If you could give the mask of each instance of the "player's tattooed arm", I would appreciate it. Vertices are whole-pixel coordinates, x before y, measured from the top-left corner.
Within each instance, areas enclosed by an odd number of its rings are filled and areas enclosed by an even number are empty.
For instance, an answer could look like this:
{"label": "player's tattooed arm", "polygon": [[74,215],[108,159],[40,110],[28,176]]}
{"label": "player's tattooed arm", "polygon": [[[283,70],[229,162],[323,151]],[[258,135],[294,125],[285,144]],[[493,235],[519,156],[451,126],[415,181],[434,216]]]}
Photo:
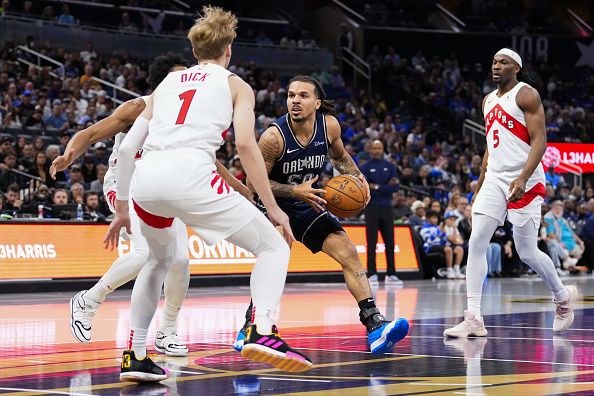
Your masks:
{"label": "player's tattooed arm", "polygon": [[341,139],[341,130],[340,125],[335,117],[328,115],[325,116],[327,130],[327,134],[329,149],[328,151],[330,159],[335,169],[339,171],[342,174],[352,175],[361,181],[365,188],[367,196],[366,205],[369,201],[371,196],[368,183],[363,175],[351,157],[346,151]]}
{"label": "player's tattooed arm", "polygon": [[[276,162],[281,156],[284,149],[284,143],[280,134],[276,127],[270,127],[261,136],[258,144],[263,156],[267,172],[270,173]],[[293,193],[294,186],[280,183],[270,180],[270,184],[272,192],[275,197],[279,197],[290,198],[294,197],[294,191]]]}

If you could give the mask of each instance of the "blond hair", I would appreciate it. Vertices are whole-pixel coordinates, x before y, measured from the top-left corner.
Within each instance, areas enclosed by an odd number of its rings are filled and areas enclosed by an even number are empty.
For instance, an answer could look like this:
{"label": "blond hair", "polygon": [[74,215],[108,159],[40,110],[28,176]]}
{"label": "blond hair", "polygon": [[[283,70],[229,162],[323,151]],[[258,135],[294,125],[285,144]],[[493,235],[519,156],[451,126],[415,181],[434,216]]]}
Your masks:
{"label": "blond hair", "polygon": [[196,20],[194,25],[190,29],[187,36],[191,42],[196,57],[200,60],[213,60],[219,58],[224,52],[227,46],[231,44],[236,37],[237,19],[234,14],[219,7],[209,6],[203,6],[202,12],[202,16]]}

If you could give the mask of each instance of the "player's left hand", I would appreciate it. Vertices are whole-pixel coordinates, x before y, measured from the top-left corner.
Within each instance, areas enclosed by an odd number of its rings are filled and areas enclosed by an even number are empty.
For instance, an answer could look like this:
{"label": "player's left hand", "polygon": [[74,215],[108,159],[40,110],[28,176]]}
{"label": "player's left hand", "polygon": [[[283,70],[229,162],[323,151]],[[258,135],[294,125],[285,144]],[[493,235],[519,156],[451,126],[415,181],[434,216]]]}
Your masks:
{"label": "player's left hand", "polygon": [[116,213],[115,217],[110,225],[103,242],[105,246],[105,250],[109,248],[112,252],[118,245],[121,228],[125,228],[127,233],[131,235],[131,224],[129,215],[126,213],[120,214]]}
{"label": "player's left hand", "polygon": [[370,192],[370,188],[368,183],[364,175],[363,174],[359,174],[357,177],[363,184],[365,188],[366,192],[366,200],[365,205],[366,207],[371,198]]}
{"label": "player's left hand", "polygon": [[514,202],[520,200],[525,195],[526,189],[526,182],[523,178],[519,177],[511,182],[508,193],[508,202]]}

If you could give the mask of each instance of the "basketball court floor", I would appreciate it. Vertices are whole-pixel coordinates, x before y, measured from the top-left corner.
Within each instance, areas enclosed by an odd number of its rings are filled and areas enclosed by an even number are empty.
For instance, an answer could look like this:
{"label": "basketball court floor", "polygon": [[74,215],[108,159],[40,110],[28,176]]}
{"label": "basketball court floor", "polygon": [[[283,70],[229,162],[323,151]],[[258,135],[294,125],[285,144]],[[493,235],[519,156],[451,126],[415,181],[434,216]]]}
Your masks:
{"label": "basketball court floor", "polygon": [[[74,343],[70,333],[68,301],[73,293],[0,294],[0,395],[235,395],[279,394],[288,395],[554,395],[594,395],[594,278],[585,276],[565,280],[578,286],[582,298],[577,307],[574,327],[562,335],[552,335],[553,306],[542,282],[530,279],[499,279],[486,281],[484,304],[488,338],[449,340],[442,337],[443,328],[459,321],[465,306],[465,281],[407,281],[404,288],[386,288],[382,282],[376,290],[377,303],[387,317],[404,316],[411,322],[410,335],[389,354],[376,356],[367,352],[364,328],[358,323],[358,307],[342,284],[288,284],[283,300],[279,323],[282,337],[311,356],[316,368],[304,373],[291,374],[248,362],[230,347],[236,331],[242,324],[249,295],[248,287],[192,288],[180,315],[179,335],[191,347],[188,358],[156,357],[157,361],[171,370],[173,377],[159,384],[139,385],[119,382],[119,359],[126,344],[129,325],[129,290],[115,292],[102,306],[95,321],[92,345]],[[149,334],[149,342],[154,342],[155,320]]]}

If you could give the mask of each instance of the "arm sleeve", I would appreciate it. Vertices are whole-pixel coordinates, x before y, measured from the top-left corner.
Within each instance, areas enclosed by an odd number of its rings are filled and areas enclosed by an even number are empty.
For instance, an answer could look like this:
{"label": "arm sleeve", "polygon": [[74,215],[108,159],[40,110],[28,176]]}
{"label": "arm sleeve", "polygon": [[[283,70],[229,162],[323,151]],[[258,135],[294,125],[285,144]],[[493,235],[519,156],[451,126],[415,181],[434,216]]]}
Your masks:
{"label": "arm sleeve", "polygon": [[117,172],[118,176],[116,182],[116,195],[119,200],[128,200],[129,196],[131,179],[135,168],[135,154],[142,146],[148,135],[149,120],[143,117],[138,117],[124,139],[119,149],[117,159]]}

